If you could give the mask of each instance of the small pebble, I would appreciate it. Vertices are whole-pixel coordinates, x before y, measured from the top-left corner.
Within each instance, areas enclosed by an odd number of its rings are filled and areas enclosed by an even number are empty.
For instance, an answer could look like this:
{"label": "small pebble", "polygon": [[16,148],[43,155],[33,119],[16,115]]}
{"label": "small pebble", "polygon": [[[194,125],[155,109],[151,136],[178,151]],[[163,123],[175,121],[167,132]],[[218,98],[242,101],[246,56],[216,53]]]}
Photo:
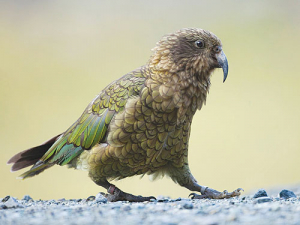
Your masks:
{"label": "small pebble", "polygon": [[29,195],[23,195],[25,196],[21,199],[25,201],[33,200]]}
{"label": "small pebble", "polygon": [[264,189],[260,189],[254,194],[253,198],[268,197],[267,193]]}
{"label": "small pebble", "polygon": [[160,202],[168,202],[170,200],[166,199],[160,199],[156,201]]}
{"label": "small pebble", "polygon": [[85,200],[88,201],[94,201],[95,200],[95,196],[90,196]]}
{"label": "small pebble", "polygon": [[281,191],[279,195],[281,199],[282,198],[286,199],[293,198],[297,198],[297,197],[294,193],[294,192],[287,190],[285,190],[285,189]]}
{"label": "small pebble", "polygon": [[170,198],[165,196],[160,195],[156,198],[158,202],[168,202]]}
{"label": "small pebble", "polygon": [[98,203],[107,203],[107,198],[104,197],[106,196],[104,196],[100,193],[98,193],[95,198],[95,202]]}
{"label": "small pebble", "polygon": [[0,209],[7,209],[7,206],[3,205],[5,204],[0,204]]}
{"label": "small pebble", "polygon": [[183,206],[183,208],[188,209],[193,209],[194,207],[192,203],[188,202],[189,203],[184,203]]}
{"label": "small pebble", "polygon": [[8,200],[7,198],[6,201],[5,200],[4,205],[8,208],[13,208],[24,207],[20,204],[19,204],[17,200],[13,197],[9,196]]}
{"label": "small pebble", "polygon": [[128,205],[124,205],[126,206],[122,206],[121,209],[123,211],[130,211],[131,209],[132,208]]}
{"label": "small pebble", "polygon": [[10,196],[7,196],[3,198],[2,201],[3,202],[7,202],[5,201],[9,200]]}
{"label": "small pebble", "polygon": [[273,200],[269,197],[262,197],[258,198],[253,202],[258,203],[272,202]]}

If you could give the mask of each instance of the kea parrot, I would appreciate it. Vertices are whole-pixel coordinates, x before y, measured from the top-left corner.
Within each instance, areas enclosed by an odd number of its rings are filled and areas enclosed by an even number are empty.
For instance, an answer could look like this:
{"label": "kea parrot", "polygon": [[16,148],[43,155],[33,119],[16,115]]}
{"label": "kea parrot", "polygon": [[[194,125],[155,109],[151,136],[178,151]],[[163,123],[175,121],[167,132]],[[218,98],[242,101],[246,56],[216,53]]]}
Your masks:
{"label": "kea parrot", "polygon": [[19,176],[24,179],[36,175],[56,164],[61,166],[66,165],[72,168],[88,171],[89,177],[98,185],[108,190],[106,196],[109,201],[128,201],[135,202],[148,201],[154,197],[137,196],[124,192],[110,182],[115,179],[121,179],[135,175],[152,175],[156,177],[160,175],[167,175],[175,182],[193,192],[200,192],[201,194],[191,193],[193,199],[209,198],[216,199],[228,198],[240,195],[243,189],[239,188],[232,192],[220,192],[199,184],[190,171],[188,161],[188,145],[191,129],[192,120],[196,111],[200,109],[205,102],[210,86],[210,77],[215,68],[222,68],[225,82],[228,72],[228,61],[223,51],[221,41],[214,34],[209,31],[197,28],[185,28],[161,38],[157,43],[149,60],[146,64],[126,74],[103,89],[97,97],[92,100],[78,120],[64,132],[54,137],[40,145],[18,153],[9,160],[7,164],[12,164],[11,172],[33,165],[30,170]]}

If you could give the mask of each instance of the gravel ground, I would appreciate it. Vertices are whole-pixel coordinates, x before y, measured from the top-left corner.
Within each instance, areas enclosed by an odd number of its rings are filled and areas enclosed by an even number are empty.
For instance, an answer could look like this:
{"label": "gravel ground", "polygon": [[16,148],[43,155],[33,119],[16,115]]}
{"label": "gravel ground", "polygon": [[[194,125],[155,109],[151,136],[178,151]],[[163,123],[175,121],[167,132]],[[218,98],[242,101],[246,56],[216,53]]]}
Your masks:
{"label": "gravel ground", "polygon": [[214,225],[231,224],[257,224],[261,225],[266,224],[300,224],[300,196],[295,192],[285,190],[278,192],[277,197],[273,196],[269,197],[265,190],[261,189],[252,195],[238,198],[219,200],[204,199],[202,200],[193,200],[184,198],[172,199],[160,196],[155,201],[139,203],[120,202],[110,203],[100,193],[96,196],[91,196],[86,199],[33,200],[30,196],[26,195],[21,201],[8,195],[0,200],[0,224],[64,224],[152,224],[183,224],[187,225],[194,224]]}

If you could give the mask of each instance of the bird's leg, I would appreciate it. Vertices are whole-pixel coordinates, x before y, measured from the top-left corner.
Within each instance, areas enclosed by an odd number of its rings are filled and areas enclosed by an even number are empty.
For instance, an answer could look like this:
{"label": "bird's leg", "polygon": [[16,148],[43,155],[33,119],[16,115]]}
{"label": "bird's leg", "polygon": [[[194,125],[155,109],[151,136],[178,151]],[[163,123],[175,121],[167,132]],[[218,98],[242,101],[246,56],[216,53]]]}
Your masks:
{"label": "bird's leg", "polygon": [[97,185],[101,186],[107,189],[108,194],[105,195],[108,201],[113,202],[120,201],[139,202],[150,201],[151,199],[155,199],[155,197],[151,196],[149,197],[137,196],[124,192],[118,188],[114,185],[110,183],[106,180],[100,180],[102,181],[96,180],[98,181],[94,181]]}
{"label": "bird's leg", "polygon": [[196,180],[191,173],[187,165],[183,166],[185,167],[179,168],[174,169],[176,170],[171,170],[170,174],[172,179],[181,185],[192,191],[196,191],[201,193],[201,195],[199,195],[195,193],[192,193],[188,196],[193,196],[190,198],[195,199],[205,199],[203,198],[220,199],[229,198],[239,196],[243,190],[242,188],[239,188],[232,192],[227,192],[229,191],[225,190],[222,192],[220,192],[211,188],[204,186],[198,184]]}

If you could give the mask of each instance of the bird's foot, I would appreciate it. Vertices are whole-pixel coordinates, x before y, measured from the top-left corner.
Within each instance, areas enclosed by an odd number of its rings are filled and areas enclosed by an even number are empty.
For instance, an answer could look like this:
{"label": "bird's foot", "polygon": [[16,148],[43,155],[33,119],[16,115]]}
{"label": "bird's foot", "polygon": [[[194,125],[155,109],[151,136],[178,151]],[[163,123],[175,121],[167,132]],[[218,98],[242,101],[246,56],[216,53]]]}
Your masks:
{"label": "bird's foot", "polygon": [[217,191],[213,189],[207,187],[203,190],[205,191],[201,191],[201,195],[200,195],[193,193],[190,194],[189,197],[191,196],[191,199],[204,199],[208,198],[213,199],[220,199],[229,198],[233,197],[240,196],[241,192],[241,191],[245,191],[241,188],[239,188],[232,192],[228,193],[227,189],[222,192]]}
{"label": "bird's foot", "polygon": [[108,195],[107,193],[105,197],[106,197],[108,201],[112,202],[121,201],[138,202],[150,201],[152,199],[156,199],[155,197],[151,196],[149,197],[137,196],[121,191],[120,189],[113,185],[111,185],[108,189]]}

